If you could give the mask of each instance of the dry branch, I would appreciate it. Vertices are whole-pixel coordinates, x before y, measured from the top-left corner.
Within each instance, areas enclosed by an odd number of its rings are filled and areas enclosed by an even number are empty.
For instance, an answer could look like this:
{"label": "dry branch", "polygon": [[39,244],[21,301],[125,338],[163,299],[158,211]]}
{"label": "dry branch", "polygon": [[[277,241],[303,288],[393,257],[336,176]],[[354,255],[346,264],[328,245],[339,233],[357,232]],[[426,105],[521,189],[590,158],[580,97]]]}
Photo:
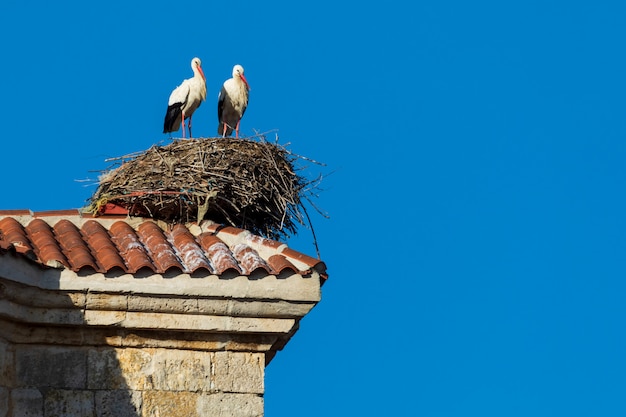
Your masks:
{"label": "dry branch", "polygon": [[90,200],[88,210],[96,215],[101,214],[107,202],[128,209],[130,216],[147,216],[168,222],[186,222],[207,219],[241,228],[275,239],[280,239],[295,233],[298,224],[304,224],[302,199],[308,200],[320,179],[310,181],[297,174],[299,168],[295,166],[296,160],[305,158],[293,154],[281,145],[265,141],[264,135],[259,140],[228,138],[206,138],[187,140],[176,140],[165,146],[154,146],[145,151],[118,158],[118,166],[101,175],[99,186]]}

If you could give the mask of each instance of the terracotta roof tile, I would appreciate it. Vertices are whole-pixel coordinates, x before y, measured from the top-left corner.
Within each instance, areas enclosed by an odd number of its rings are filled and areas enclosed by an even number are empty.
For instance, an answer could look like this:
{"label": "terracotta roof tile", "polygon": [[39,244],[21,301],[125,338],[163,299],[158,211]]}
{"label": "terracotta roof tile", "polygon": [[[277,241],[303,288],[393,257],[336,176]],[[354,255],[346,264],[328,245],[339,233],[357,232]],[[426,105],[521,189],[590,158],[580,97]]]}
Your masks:
{"label": "terracotta roof tile", "polygon": [[268,258],[268,262],[272,269],[278,274],[282,273],[284,270],[289,269],[294,272],[298,272],[298,269],[282,255],[278,254],[274,254]]}
{"label": "terracotta roof tile", "polygon": [[233,248],[233,252],[236,258],[239,259],[239,262],[244,271],[249,274],[259,269],[264,269],[267,273],[272,273],[266,262],[262,259],[256,251],[249,246],[244,244],[240,243]]}
{"label": "terracotta roof tile", "polygon": [[314,267],[320,263],[320,260],[311,257],[296,251],[290,248],[286,248],[281,254],[299,261],[305,264],[310,268]]}
{"label": "terracotta roof tile", "polygon": [[54,235],[53,231],[47,223],[40,219],[35,219],[26,226],[25,230],[35,249],[35,253],[41,260],[44,265],[51,265],[55,262],[59,262],[66,267],[69,267],[69,263]]}
{"label": "terracotta roof tile", "polygon": [[116,246],[119,250],[120,256],[125,260],[128,267],[128,272],[135,273],[143,268],[147,268],[156,273],[155,269],[150,259],[145,248],[141,243],[134,229],[128,223],[121,221],[117,221],[111,225],[109,231]]}
{"label": "terracotta roof tile", "polygon": [[172,247],[165,236],[162,229],[153,222],[147,221],[140,224],[137,230],[140,240],[146,248],[152,260],[156,267],[156,272],[166,272],[171,268],[177,268],[184,272],[185,269],[178,260],[176,255]]}
{"label": "terracotta roof tile", "polygon": [[33,250],[25,231],[21,224],[13,218],[5,218],[0,221],[0,238],[7,247],[13,245],[18,252],[24,252]]}
{"label": "terracotta roof tile", "polygon": [[53,228],[56,238],[59,243],[63,253],[69,262],[72,270],[79,270],[85,267],[90,267],[96,271],[102,272],[102,268],[98,267],[95,260],[80,231],[73,223],[65,219],[56,223]]}
{"label": "terracotta roof tile", "polygon": [[27,210],[0,211],[0,259],[8,250],[24,255],[42,265],[70,269],[77,272],[87,268],[104,274],[118,269],[125,273],[134,274],[143,269],[162,274],[172,270],[190,274],[204,271],[208,274],[221,275],[230,271],[247,276],[259,272],[275,276],[288,270],[301,275],[309,274],[314,267],[326,279],[326,267],[323,262],[288,248],[285,244],[254,235],[248,231],[207,221],[200,224],[182,224],[168,225],[148,219],[114,215],[94,217],[71,210],[33,213]]}
{"label": "terracotta roof tile", "polygon": [[3,210],[2,213],[8,216],[28,216],[33,215],[31,211],[27,209],[18,209],[14,210]]}
{"label": "terracotta roof tile", "polygon": [[109,271],[115,268],[119,268],[122,270],[126,270],[126,266],[124,261],[120,255],[108,232],[101,224],[94,220],[90,220],[83,225],[82,230],[89,246],[95,254],[98,265],[102,267],[104,271]]}
{"label": "terracotta roof tile", "polygon": [[204,233],[199,236],[202,249],[206,252],[207,256],[211,263],[215,272],[218,274],[222,274],[229,270],[233,270],[239,273],[243,273],[239,267],[236,260],[227,245],[216,236],[208,233]]}
{"label": "terracotta roof tile", "polygon": [[176,224],[171,231],[171,235],[174,245],[179,255],[186,267],[186,272],[192,273],[197,271],[202,268],[210,272],[214,271],[209,262],[204,252],[191,233],[190,233],[188,228],[181,224]]}

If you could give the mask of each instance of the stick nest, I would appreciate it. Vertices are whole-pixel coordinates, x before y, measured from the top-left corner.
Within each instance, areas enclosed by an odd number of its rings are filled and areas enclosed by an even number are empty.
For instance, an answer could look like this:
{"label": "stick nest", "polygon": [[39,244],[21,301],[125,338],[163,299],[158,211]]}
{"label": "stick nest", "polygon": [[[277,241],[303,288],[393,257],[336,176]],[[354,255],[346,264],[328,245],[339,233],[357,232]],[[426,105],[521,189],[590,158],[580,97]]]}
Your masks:
{"label": "stick nest", "polygon": [[263,136],[260,141],[227,137],[176,140],[165,146],[153,146],[146,151],[120,158],[121,164],[100,176],[98,189],[90,199],[87,211],[97,215],[103,213],[108,204],[112,203],[127,210],[131,216],[149,217],[171,223],[197,221],[205,219],[246,229],[254,233],[274,239],[281,239],[295,233],[298,224],[303,224],[305,210],[301,200],[308,199],[319,180],[310,181],[297,174],[295,162],[302,157],[293,154],[278,144],[265,141]]}

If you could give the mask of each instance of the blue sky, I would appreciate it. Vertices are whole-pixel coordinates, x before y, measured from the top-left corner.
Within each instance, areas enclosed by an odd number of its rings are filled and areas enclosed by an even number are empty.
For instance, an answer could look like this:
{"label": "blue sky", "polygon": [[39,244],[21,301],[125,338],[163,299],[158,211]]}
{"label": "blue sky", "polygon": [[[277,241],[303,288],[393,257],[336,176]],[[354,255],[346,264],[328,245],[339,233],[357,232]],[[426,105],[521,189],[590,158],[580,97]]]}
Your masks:
{"label": "blue sky", "polygon": [[[82,207],[94,191],[98,172],[110,167],[105,159],[129,154],[169,140],[161,131],[170,91],[191,73],[190,58],[200,56],[207,79],[208,98],[194,115],[193,136],[213,136],[217,127],[217,93],[235,63],[242,64],[251,87],[250,103],[241,125],[242,135],[269,132],[296,153],[326,163],[326,167],[310,166],[311,175],[325,174],[317,204],[331,215],[327,220],[309,208],[323,261],[330,272],[321,303],[304,319],[297,334],[266,370],[266,416],[414,415],[419,416],[622,416],[626,414],[625,192],[626,86],[624,4],[620,2],[534,1],[500,2],[386,2],[375,4],[320,1],[314,3],[232,2],[147,2],[142,6],[120,1],[52,3],[7,0],[0,5],[4,76],[0,80],[3,122],[0,209],[54,210]],[[288,243],[295,249],[315,256],[311,231],[305,228]]]}

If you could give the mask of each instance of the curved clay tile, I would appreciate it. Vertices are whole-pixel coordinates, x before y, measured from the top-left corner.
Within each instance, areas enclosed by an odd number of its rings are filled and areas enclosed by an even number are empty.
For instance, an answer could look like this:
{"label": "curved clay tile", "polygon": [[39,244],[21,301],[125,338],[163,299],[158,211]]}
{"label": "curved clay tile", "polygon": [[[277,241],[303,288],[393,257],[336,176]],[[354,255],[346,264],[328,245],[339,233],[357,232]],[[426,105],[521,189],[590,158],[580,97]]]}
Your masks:
{"label": "curved clay tile", "polygon": [[268,258],[268,262],[274,272],[275,275],[279,275],[281,273],[285,270],[288,269],[296,273],[300,272],[297,268],[282,255],[278,254],[274,254]]}
{"label": "curved clay tile", "polygon": [[260,236],[249,233],[245,239],[254,245],[263,246],[267,247],[271,249],[277,249],[282,246],[286,246],[286,244],[275,240],[273,240]]}
{"label": "curved clay tile", "polygon": [[245,273],[250,274],[258,269],[263,269],[268,273],[272,273],[269,267],[256,251],[249,246],[244,244],[238,244],[233,248],[233,253],[239,264],[241,266]]}
{"label": "curved clay tile", "polygon": [[70,264],[61,247],[51,227],[44,221],[40,219],[34,219],[26,226],[25,230],[29,238],[33,245],[36,254],[43,264],[48,265],[52,264],[56,261],[62,264],[66,267],[70,267]]}
{"label": "curved clay tile", "polygon": [[215,272],[212,268],[202,249],[195,240],[194,236],[190,233],[188,228],[181,224],[176,224],[170,233],[170,236],[175,248],[178,252],[178,255],[183,262],[187,272],[192,273],[202,268],[211,273]]}
{"label": "curved clay tile", "polygon": [[0,221],[0,240],[7,243],[7,247],[12,246],[19,252],[33,251],[33,248],[22,225],[16,220],[12,218],[5,218]]}
{"label": "curved clay tile", "polygon": [[[0,257],[9,250],[19,252],[43,265],[66,268],[76,272],[87,266],[97,272],[107,272],[114,268],[120,268],[127,273],[134,274],[143,269],[148,269],[153,273],[163,273],[172,268],[178,268],[181,272],[192,273],[204,267],[211,274],[220,275],[232,272],[241,275],[250,275],[260,269],[269,274],[277,275],[289,270],[301,275],[311,274],[313,269],[319,273],[323,281],[327,280],[326,266],[321,260],[313,258],[291,249],[284,243],[262,237],[240,228],[225,226],[208,221],[198,229],[204,232],[193,238],[199,227],[177,224],[166,232],[154,221],[147,219],[139,221],[136,231],[126,217],[105,222],[83,215],[78,216],[73,213],[55,213],[54,218],[62,217],[51,227],[52,218],[45,219],[45,213],[37,217],[27,213],[9,213],[0,210]],[[28,224],[23,226],[25,216],[31,216]],[[231,242],[230,248],[225,242]]]}
{"label": "curved clay tile", "polygon": [[112,241],[110,236],[106,229],[98,222],[93,220],[89,220],[81,228],[84,236],[85,236],[88,244],[94,252],[98,263],[103,266],[105,271],[109,271],[116,267],[126,271],[127,269],[123,259],[119,254],[117,249]]}
{"label": "curved clay tile", "polygon": [[285,256],[294,259],[305,264],[311,268],[318,266],[322,266],[325,268],[324,264],[321,260],[317,259],[296,251],[290,248],[287,248],[281,252]]}
{"label": "curved clay tile", "polygon": [[60,246],[69,262],[71,269],[76,272],[84,267],[88,266],[99,272],[104,272],[98,266],[79,230],[73,223],[68,220],[64,219],[56,223],[53,228]]}
{"label": "curved clay tile", "polygon": [[242,271],[227,245],[216,236],[208,233],[203,233],[198,236],[202,249],[206,252],[208,258],[217,274],[221,274],[230,269],[234,270],[241,274]]}
{"label": "curved clay tile", "polygon": [[123,221],[117,221],[111,225],[109,230],[113,241],[119,250],[122,257],[129,268],[128,272],[134,273],[143,268],[148,268],[153,272],[157,272],[157,268],[151,261],[146,249],[140,241],[134,229],[127,223]]}
{"label": "curved clay tile", "polygon": [[232,226],[225,226],[220,228],[219,227],[218,233],[225,233],[230,234],[235,236],[240,234],[244,232],[246,232],[246,230]]}
{"label": "curved clay tile", "polygon": [[148,253],[156,266],[158,273],[164,273],[171,268],[178,268],[183,272],[184,268],[177,258],[173,249],[167,240],[161,228],[153,222],[147,221],[138,226],[137,232],[141,241],[148,251]]}

